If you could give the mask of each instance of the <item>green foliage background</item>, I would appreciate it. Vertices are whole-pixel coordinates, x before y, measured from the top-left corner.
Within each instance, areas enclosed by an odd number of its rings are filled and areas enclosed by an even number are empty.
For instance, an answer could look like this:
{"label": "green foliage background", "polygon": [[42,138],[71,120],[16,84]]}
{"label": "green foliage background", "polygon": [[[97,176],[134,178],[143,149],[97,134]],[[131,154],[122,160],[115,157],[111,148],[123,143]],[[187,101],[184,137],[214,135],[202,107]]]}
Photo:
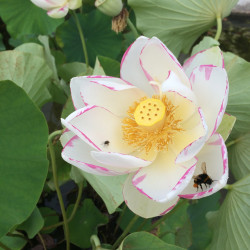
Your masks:
{"label": "green foliage background", "polygon": [[[61,212],[54,207],[45,206],[44,197],[54,195],[55,187],[51,165],[52,158],[48,152],[47,146],[49,133],[61,128],[59,123],[51,127],[50,118],[65,117],[74,110],[70,96],[69,81],[74,76],[97,74],[119,77],[120,59],[127,48],[136,38],[129,26],[120,35],[111,30],[112,18],[105,15],[94,7],[94,0],[83,0],[83,5],[76,15],[85,38],[89,59],[89,68],[86,62],[79,33],[74,16],[71,11],[65,18],[57,19],[50,18],[45,11],[36,6],[29,0],[0,0],[0,15],[1,19],[0,34],[0,190],[0,248],[13,249],[23,249],[28,241],[38,245],[42,243],[37,239],[49,235],[56,238],[56,233],[63,224]],[[230,85],[229,99],[226,112],[233,116],[225,115],[219,130],[227,142],[230,168],[233,177],[226,194],[217,193],[212,196],[191,202],[185,202],[165,216],[165,220],[152,230],[152,224],[155,220],[145,220],[141,218],[128,230],[129,234],[122,242],[118,249],[191,249],[246,250],[250,244],[249,232],[250,224],[249,212],[250,200],[250,166],[250,63],[239,56],[230,52],[223,52]],[[122,186],[126,176],[112,177],[93,176],[76,169],[62,160],[60,155],[62,148],[58,141],[54,143],[58,182],[60,186],[73,180],[81,195],[68,202],[66,212],[69,219],[70,241],[75,248],[84,249],[102,244],[103,249],[110,249],[118,236],[127,230],[129,222],[134,219],[134,214],[123,205]],[[150,37],[157,36],[170,48],[177,57],[181,54],[192,55],[202,50],[220,45],[220,41],[204,35],[217,21],[229,15],[237,0],[129,0],[124,2],[124,6],[129,10],[130,18],[140,34]],[[52,103],[61,109],[55,114],[50,110],[49,114],[41,113]],[[99,235],[101,243],[90,237],[94,235]],[[84,186],[82,196],[80,190]],[[231,135],[227,138],[232,129]]]}

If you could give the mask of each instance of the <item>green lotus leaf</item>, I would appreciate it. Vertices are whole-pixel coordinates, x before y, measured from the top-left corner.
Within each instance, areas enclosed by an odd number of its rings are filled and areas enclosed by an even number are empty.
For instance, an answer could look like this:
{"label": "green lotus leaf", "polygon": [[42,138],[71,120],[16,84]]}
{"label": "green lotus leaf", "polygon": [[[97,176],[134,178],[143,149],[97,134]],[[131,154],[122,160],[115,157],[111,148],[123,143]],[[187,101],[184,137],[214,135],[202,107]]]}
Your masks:
{"label": "green lotus leaf", "polygon": [[168,244],[151,234],[146,232],[137,232],[131,234],[126,237],[118,249],[119,250],[126,250],[130,249],[137,250],[145,249],[150,250],[157,250],[161,249],[174,250],[183,250],[185,249],[174,245]]}
{"label": "green lotus leaf", "polygon": [[28,95],[38,106],[42,106],[46,101],[50,100],[51,96],[47,89],[47,86],[50,81],[52,73],[46,63],[44,59],[39,56],[33,55],[30,53],[23,52],[16,50],[11,51],[6,51],[0,52],[0,80],[10,80],[14,82],[19,86],[23,88]]}
{"label": "green lotus leaf", "polygon": [[81,173],[102,199],[104,202],[106,206],[109,213],[111,214],[115,212],[117,207],[121,206],[120,205],[123,201],[122,188],[126,178],[127,178],[127,175],[113,176],[102,176],[90,174],[85,172],[81,171]]}
{"label": "green lotus leaf", "polygon": [[86,65],[86,64],[78,62],[73,62],[71,63],[66,63],[59,66],[58,70],[59,76],[65,80],[66,82],[70,82],[71,78],[82,75],[85,75],[87,70]]}
{"label": "green lotus leaf", "polygon": [[99,56],[98,55],[98,59],[103,69],[104,69],[105,75],[109,76],[118,77],[119,79],[120,75],[120,63],[117,61],[113,59],[107,57]]}
{"label": "green lotus leaf", "polygon": [[162,40],[177,57],[181,51],[188,53],[193,44],[200,35],[205,32],[211,27],[216,24],[217,15],[223,18],[229,14],[234,6],[239,0],[174,0],[159,0],[155,1],[145,0],[128,0],[128,4],[131,6],[135,13],[136,17],[137,28],[147,37],[151,37],[155,36]]}
{"label": "green lotus leaf", "polygon": [[40,231],[44,224],[44,220],[38,208],[36,206],[34,210],[32,213],[26,221],[25,221],[20,225],[19,225],[17,229],[20,230],[22,230],[26,232],[29,238],[30,239],[34,238],[35,235]]}
{"label": "green lotus leaf", "polygon": [[229,80],[229,87],[230,87],[229,91],[228,106],[227,104],[226,112],[236,117],[236,122],[234,128],[232,132],[232,138],[236,138],[250,131],[250,113],[249,109],[250,105],[250,63],[246,61],[238,56],[229,52],[223,53],[225,63],[225,67],[227,71]]}
{"label": "green lotus leaf", "polygon": [[233,184],[232,188],[227,195],[219,211],[215,212],[210,212],[206,215],[209,221],[209,224],[213,231],[213,236],[211,244],[209,249],[231,250],[240,249],[249,249],[249,235],[250,221],[249,216],[250,198],[249,200],[250,192],[250,175],[249,175],[234,184]]}
{"label": "green lotus leaf", "polygon": [[43,59],[45,59],[44,56],[44,50],[42,46],[36,43],[25,43],[19,46],[14,49],[16,51],[18,51],[34,55],[39,57]]}
{"label": "green lotus leaf", "polygon": [[35,5],[29,0],[23,0],[19,1],[15,0],[0,0],[0,15],[2,19],[7,26],[8,31],[13,38],[16,38],[28,34],[37,34],[37,35],[41,34],[45,35],[50,34],[55,31],[55,30],[63,21],[63,19],[55,19],[51,18],[47,15],[46,11],[40,8]]}
{"label": "green lotus leaf", "polygon": [[[99,10],[95,10],[87,14],[77,14],[85,38],[88,54],[90,66],[94,67],[96,56],[100,55],[116,59],[120,53],[121,49],[122,41],[122,37],[111,30],[111,18],[102,14]],[[56,38],[58,43],[62,48],[67,58],[68,62],[85,62],[85,58],[83,52],[82,45],[78,30],[75,21],[73,17],[62,24],[57,30],[56,34]]]}
{"label": "green lotus leaf", "polygon": [[[56,211],[48,207],[39,207],[40,213],[42,214],[44,221],[44,227],[48,227],[55,224],[59,222],[59,217],[56,212]],[[46,230],[45,230],[40,231],[44,234],[49,234],[55,230],[57,228],[56,227]]]}
{"label": "green lotus leaf", "polygon": [[193,250],[204,249],[208,246],[211,241],[212,236],[212,232],[210,228],[208,227],[208,223],[205,216],[208,212],[218,210],[220,206],[219,199],[220,201],[221,196],[220,192],[218,192],[212,195],[201,199],[193,200],[191,204],[188,208],[188,213],[191,221],[192,227],[192,246],[188,249]]}
{"label": "green lotus leaf", "polygon": [[230,169],[232,172],[235,178],[238,180],[242,178],[247,175],[250,171],[250,146],[249,148],[250,142],[250,133],[248,133],[243,136],[238,138],[234,144],[228,147],[229,163]]}
{"label": "green lotus leaf", "polygon": [[41,112],[34,104],[23,90],[11,81],[2,81],[0,84],[0,97],[1,101],[0,108],[0,150],[1,154],[0,159],[0,213],[0,238],[6,234],[13,226],[20,224],[26,220],[31,214],[35,208],[43,188],[48,169],[47,150],[48,129],[45,118]]}
{"label": "green lotus leaf", "polygon": [[[3,236],[4,237],[0,238],[0,242],[4,244],[7,247],[12,250],[19,250],[23,249],[24,245],[25,246],[27,242],[24,238],[23,239],[21,235],[19,235],[21,237]],[[17,236],[19,232],[14,232]]]}
{"label": "green lotus leaf", "polygon": [[[95,206],[92,200],[90,199],[85,199],[83,203],[82,207],[78,208],[77,212],[72,220],[69,224],[70,236],[70,242],[82,248],[87,248],[91,246],[90,239],[91,235],[96,234],[97,234],[97,227],[104,224],[108,223],[108,218],[99,211]],[[67,216],[69,217],[74,207],[74,205],[70,205],[67,210]]]}

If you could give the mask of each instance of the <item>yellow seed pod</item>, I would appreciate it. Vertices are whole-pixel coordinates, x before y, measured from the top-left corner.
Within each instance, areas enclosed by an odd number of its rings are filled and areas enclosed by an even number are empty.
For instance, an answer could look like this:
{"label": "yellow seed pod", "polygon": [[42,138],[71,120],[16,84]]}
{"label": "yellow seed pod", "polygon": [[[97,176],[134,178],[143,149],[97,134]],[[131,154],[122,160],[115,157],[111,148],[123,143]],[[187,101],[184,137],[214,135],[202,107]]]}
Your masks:
{"label": "yellow seed pod", "polygon": [[151,98],[143,101],[138,105],[134,113],[134,117],[136,122],[138,125],[143,126],[149,127],[154,125],[159,122],[163,120],[165,116],[165,106],[162,101],[158,99]]}

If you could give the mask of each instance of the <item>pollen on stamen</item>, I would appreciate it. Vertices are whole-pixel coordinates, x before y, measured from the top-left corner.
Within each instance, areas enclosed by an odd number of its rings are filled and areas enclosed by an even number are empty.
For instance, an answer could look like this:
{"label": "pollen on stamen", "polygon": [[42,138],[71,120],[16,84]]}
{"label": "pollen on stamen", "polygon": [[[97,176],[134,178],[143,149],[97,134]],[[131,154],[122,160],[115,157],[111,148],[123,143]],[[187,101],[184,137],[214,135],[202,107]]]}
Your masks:
{"label": "pollen on stamen", "polygon": [[[128,116],[124,118],[122,122],[123,138],[128,144],[133,146],[141,151],[144,150],[148,154],[151,150],[158,151],[168,150],[169,145],[173,142],[173,139],[176,133],[183,131],[181,124],[182,120],[175,118],[175,110],[179,107],[173,105],[171,101],[167,99],[167,98],[164,94],[160,100],[160,96],[153,96],[152,99],[156,99],[161,101],[165,105],[165,115],[163,120],[163,125],[155,129],[150,130],[150,125],[148,129],[148,127],[142,126],[137,123],[134,115],[138,105],[148,98],[144,97],[137,102],[130,106],[127,112]],[[148,102],[148,106],[149,104],[154,108],[147,113],[143,112],[144,116],[140,116],[141,120],[145,120],[145,114],[148,118],[146,119],[148,122],[155,121],[151,119],[155,119],[158,115],[160,108],[155,104]],[[143,110],[146,109],[146,105],[142,105]],[[153,111],[152,115],[149,113]],[[140,111],[139,114],[143,114]]]}

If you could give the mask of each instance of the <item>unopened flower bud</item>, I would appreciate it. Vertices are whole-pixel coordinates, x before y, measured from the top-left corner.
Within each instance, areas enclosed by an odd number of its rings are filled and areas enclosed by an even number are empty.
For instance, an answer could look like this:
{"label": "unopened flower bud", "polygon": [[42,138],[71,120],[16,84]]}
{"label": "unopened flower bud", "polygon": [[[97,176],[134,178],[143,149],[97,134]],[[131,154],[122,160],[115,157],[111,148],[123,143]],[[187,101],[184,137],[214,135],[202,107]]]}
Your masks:
{"label": "unopened flower bud", "polygon": [[111,16],[113,17],[118,15],[121,11],[123,7],[122,0],[96,0],[95,3],[95,5],[100,11],[109,16]]}

